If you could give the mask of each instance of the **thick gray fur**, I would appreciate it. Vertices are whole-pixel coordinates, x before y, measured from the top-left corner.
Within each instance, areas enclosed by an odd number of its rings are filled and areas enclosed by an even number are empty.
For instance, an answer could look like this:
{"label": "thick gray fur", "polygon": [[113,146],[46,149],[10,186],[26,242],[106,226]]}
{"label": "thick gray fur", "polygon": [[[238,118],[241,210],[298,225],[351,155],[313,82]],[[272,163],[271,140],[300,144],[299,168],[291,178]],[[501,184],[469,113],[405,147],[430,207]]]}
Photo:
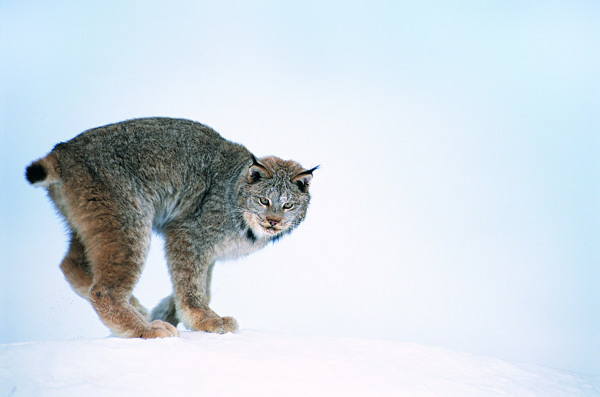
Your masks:
{"label": "thick gray fur", "polygon": [[[103,322],[117,335],[148,338],[178,335],[174,326],[181,320],[190,329],[217,332],[235,331],[238,325],[232,317],[220,317],[209,308],[211,270],[216,261],[235,258],[252,253],[293,230],[304,219],[310,199],[308,189],[314,169],[306,170],[297,163],[269,156],[257,160],[244,146],[226,140],[209,127],[189,120],[161,118],[131,120],[86,131],[66,143],[58,144],[49,155],[31,164],[27,170],[27,178],[33,184],[45,187],[71,231],[71,246],[60,267],[75,291],[90,301]],[[153,230],[165,238],[165,251],[175,293],[163,300],[148,319],[145,310],[131,294],[143,267]]]}

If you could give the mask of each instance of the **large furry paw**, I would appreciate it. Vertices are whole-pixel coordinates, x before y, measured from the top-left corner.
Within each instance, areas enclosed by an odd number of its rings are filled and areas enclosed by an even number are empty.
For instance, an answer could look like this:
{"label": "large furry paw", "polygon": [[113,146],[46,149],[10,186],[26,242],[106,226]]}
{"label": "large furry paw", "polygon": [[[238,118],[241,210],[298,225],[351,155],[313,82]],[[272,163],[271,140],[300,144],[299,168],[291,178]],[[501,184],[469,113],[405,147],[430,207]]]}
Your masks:
{"label": "large furry paw", "polygon": [[150,323],[150,328],[139,336],[144,339],[156,338],[175,337],[179,335],[177,329],[172,325],[166,322],[159,320],[155,320]]}
{"label": "large furry paw", "polygon": [[198,326],[197,330],[208,332],[223,334],[229,332],[234,332],[238,330],[238,324],[236,320],[232,317],[219,317],[215,318],[207,318],[200,321],[196,325]]}
{"label": "large furry paw", "polygon": [[238,327],[237,321],[231,317],[221,317],[209,308],[195,308],[193,309],[188,309],[181,312],[182,316],[182,320],[186,326],[186,327],[195,331],[200,331],[223,334],[224,333],[237,331]]}

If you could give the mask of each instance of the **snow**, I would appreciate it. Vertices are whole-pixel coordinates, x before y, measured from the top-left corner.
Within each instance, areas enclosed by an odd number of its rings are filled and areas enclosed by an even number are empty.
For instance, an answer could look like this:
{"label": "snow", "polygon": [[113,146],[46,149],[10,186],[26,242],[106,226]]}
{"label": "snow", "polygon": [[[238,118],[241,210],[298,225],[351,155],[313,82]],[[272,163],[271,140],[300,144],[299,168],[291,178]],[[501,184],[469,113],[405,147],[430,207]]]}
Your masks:
{"label": "snow", "polygon": [[600,378],[593,377],[531,365],[519,364],[437,348],[392,341],[288,335],[262,331],[243,330],[239,333],[220,335],[182,331],[179,338],[147,340],[113,338],[9,344],[0,345],[0,396],[176,396],[185,394],[210,396],[469,396],[600,396]]}

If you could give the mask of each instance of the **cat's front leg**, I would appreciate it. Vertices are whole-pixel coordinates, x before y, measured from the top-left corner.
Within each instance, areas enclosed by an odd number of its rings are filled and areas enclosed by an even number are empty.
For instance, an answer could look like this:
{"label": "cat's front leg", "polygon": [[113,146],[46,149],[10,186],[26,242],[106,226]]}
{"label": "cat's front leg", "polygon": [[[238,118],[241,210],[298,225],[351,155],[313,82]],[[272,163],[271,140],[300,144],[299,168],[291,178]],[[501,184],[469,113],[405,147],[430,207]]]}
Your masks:
{"label": "cat's front leg", "polygon": [[211,275],[215,260],[210,256],[211,247],[202,245],[202,241],[207,241],[192,227],[187,227],[183,224],[169,227],[165,234],[167,259],[174,290],[175,305],[177,309],[177,317],[189,329],[208,332],[218,333],[235,332],[238,328],[237,321],[231,317],[221,317],[209,308]]}

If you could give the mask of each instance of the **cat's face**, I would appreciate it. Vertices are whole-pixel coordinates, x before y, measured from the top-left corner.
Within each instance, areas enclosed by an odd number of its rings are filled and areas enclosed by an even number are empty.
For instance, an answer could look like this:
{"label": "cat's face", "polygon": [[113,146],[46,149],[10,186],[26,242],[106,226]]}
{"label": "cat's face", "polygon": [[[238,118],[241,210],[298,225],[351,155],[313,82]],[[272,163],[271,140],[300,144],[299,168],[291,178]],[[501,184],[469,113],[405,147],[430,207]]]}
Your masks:
{"label": "cat's face", "polygon": [[266,157],[259,160],[253,159],[253,164],[248,168],[243,195],[243,217],[255,236],[259,238],[273,238],[290,231],[294,228],[304,219],[310,199],[308,190],[312,177],[312,173],[316,168],[306,170],[294,161],[285,161],[275,157]]}

